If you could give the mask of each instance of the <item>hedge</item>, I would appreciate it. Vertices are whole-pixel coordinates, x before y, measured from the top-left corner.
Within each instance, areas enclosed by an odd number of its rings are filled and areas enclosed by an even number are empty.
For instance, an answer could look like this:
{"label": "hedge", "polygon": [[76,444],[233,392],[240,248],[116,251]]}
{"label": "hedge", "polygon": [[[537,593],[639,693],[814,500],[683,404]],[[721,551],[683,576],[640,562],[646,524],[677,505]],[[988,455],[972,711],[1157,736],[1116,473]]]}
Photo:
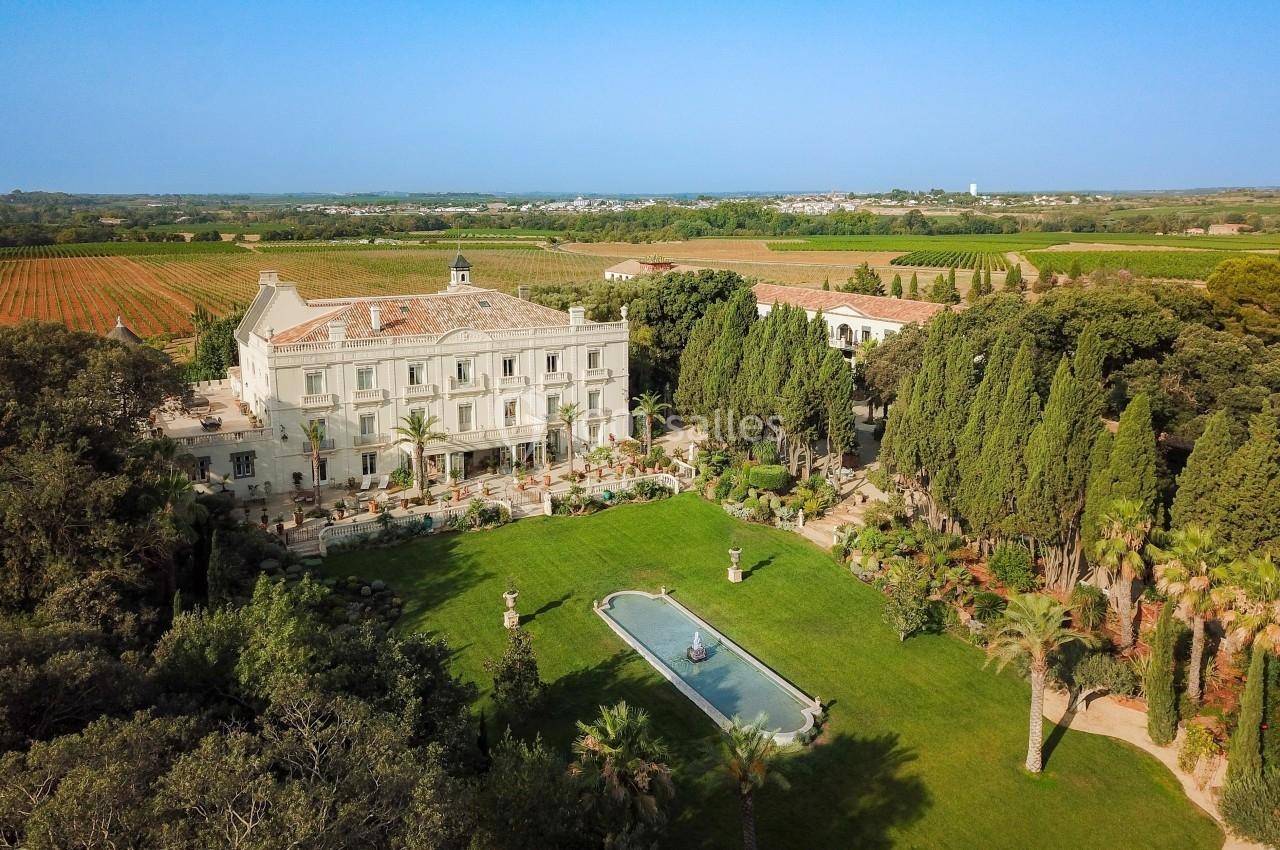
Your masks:
{"label": "hedge", "polygon": [[759,489],[780,492],[788,485],[790,478],[785,466],[773,464],[763,464],[751,468],[749,474],[750,485]]}

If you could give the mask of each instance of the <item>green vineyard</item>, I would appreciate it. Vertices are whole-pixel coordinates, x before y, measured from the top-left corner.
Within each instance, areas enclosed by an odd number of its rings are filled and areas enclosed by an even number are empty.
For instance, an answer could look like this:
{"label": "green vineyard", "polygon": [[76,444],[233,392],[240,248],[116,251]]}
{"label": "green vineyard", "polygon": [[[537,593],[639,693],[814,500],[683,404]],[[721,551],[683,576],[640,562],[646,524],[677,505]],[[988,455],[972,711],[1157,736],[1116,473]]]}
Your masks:
{"label": "green vineyard", "polygon": [[1008,269],[1007,259],[1003,253],[987,251],[926,250],[917,250],[894,258],[889,262],[893,265],[983,270],[1004,271]]}
{"label": "green vineyard", "polygon": [[77,243],[0,247],[0,259],[28,259],[130,256],[153,256],[229,254],[243,254],[246,250],[231,242],[100,242],[96,243]]}

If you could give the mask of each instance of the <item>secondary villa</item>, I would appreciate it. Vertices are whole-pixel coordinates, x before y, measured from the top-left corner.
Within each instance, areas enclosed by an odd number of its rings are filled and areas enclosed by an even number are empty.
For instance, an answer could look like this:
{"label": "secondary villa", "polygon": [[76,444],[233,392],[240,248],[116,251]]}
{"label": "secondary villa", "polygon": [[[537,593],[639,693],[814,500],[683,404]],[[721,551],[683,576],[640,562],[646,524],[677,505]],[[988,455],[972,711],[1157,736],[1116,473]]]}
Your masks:
{"label": "secondary villa", "polygon": [[905,299],[760,283],[753,287],[759,315],[763,317],[777,304],[788,304],[802,308],[811,320],[820,310],[829,327],[829,343],[838,348],[852,361],[858,345],[870,340],[880,341],[902,329],[907,324],[925,324],[933,315],[947,308],[942,304]]}
{"label": "secondary villa", "polygon": [[318,422],[324,435],[320,471],[322,485],[379,477],[411,463],[411,447],[396,442],[394,427],[414,410],[437,418],[446,438],[428,446],[428,467],[447,476],[455,471],[465,477],[484,466],[532,465],[561,459],[567,452],[565,431],[554,415],[561,404],[576,403],[582,413],[572,436],[577,451],[629,436],[628,322],[589,322],[581,306],[562,312],[499,292],[471,286],[468,262],[459,254],[451,264],[448,288],[434,294],[306,300],[274,271],[261,271],[258,291],[236,331],[241,366],[231,368],[226,380],[199,385],[196,415],[161,419],[156,425],[197,457],[197,480],[208,486],[233,490],[241,497],[289,490],[296,472],[311,485],[310,447],[302,426]]}
{"label": "secondary villa", "polygon": [[646,275],[659,275],[671,273],[702,271],[703,267],[672,262],[664,260],[650,260],[628,259],[606,269],[604,273],[605,280],[618,280],[623,281]]}

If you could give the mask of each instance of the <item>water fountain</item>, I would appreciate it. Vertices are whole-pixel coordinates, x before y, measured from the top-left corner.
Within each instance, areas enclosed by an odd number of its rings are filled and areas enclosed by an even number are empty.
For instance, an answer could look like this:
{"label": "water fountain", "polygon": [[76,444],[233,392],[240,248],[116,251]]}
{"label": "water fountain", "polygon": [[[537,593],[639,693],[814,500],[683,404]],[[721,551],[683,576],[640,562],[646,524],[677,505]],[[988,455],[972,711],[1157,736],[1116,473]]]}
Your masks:
{"label": "water fountain", "polygon": [[697,663],[703,661],[707,658],[707,652],[702,642],[699,630],[695,631],[692,644],[686,651],[687,658],[692,662]]}

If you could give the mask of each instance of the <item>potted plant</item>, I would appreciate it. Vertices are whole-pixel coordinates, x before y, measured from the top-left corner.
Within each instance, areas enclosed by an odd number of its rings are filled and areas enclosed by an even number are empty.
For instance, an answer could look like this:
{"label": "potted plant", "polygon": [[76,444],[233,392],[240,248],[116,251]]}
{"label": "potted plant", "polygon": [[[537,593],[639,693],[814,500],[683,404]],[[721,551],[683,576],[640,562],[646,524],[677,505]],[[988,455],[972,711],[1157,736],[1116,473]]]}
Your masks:
{"label": "potted plant", "polygon": [[375,515],[379,513],[379,504],[376,500],[372,498],[368,500],[368,514]]}
{"label": "potted plant", "polygon": [[451,489],[455,500],[459,498],[461,474],[458,469],[452,469],[449,475]]}
{"label": "potted plant", "polygon": [[551,487],[551,478],[550,467],[548,466],[544,468],[543,481],[543,486],[547,488]]}
{"label": "potted plant", "polygon": [[260,524],[261,528],[265,530],[268,526],[269,517],[267,512],[265,508],[264,508],[261,514],[260,519]]}
{"label": "potted plant", "polygon": [[291,476],[293,485],[295,492],[302,492],[304,474],[300,471],[294,471]]}
{"label": "potted plant", "polygon": [[[275,524],[277,535],[283,537],[285,533],[284,520],[283,514],[276,517]],[[300,515],[300,512],[295,512],[295,524],[300,525],[299,519]]]}
{"label": "potted plant", "polygon": [[345,500],[339,499],[334,506],[335,513],[338,520],[342,520],[345,516],[347,506]]}
{"label": "potted plant", "polygon": [[508,609],[514,609],[519,593],[512,577],[508,577],[507,584],[507,589],[502,595]]}
{"label": "potted plant", "polygon": [[302,510],[301,506],[296,506],[293,513],[294,527],[300,527],[305,519],[303,510]]}
{"label": "potted plant", "polygon": [[400,499],[400,503],[401,509],[406,510],[410,507],[410,500],[406,495],[402,495]]}

